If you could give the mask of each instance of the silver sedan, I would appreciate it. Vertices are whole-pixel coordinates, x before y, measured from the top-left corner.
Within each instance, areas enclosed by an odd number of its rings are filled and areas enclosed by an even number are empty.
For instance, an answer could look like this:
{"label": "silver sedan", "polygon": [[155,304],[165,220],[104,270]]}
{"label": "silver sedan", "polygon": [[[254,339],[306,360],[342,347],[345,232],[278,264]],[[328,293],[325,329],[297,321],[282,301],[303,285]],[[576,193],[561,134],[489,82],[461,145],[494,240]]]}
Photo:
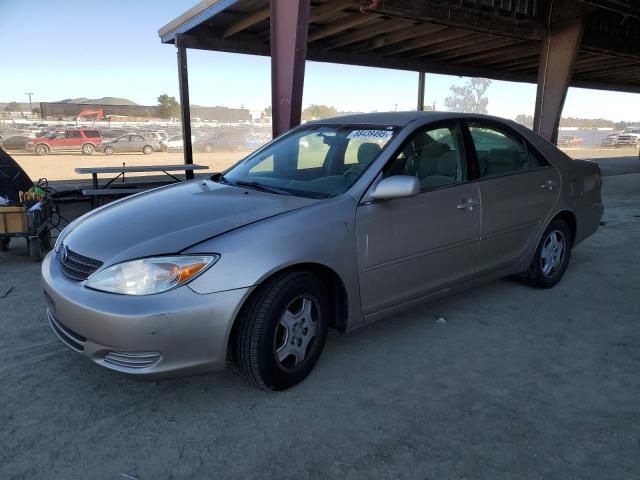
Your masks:
{"label": "silver sedan", "polygon": [[142,135],[136,134],[126,134],[111,140],[104,142],[96,146],[96,151],[105,153],[107,155],[111,155],[115,153],[124,153],[141,152],[145,154],[150,154],[156,151],[161,151],[161,145],[157,140],[143,137]]}
{"label": "silver sedan", "polygon": [[69,348],[112,370],[149,378],[192,374],[221,369],[232,359],[249,382],[266,389],[286,389],[310,374],[322,351],[330,327],[343,333],[404,309],[493,279],[514,275],[533,287],[550,288],[559,282],[567,268],[572,249],[597,230],[603,212],[600,169],[595,163],[570,159],[550,143],[516,123],[487,116],[440,113],[405,112],[358,115],[307,123],[286,133],[211,180],[195,180],[161,188],[111,203],[78,219],[66,228],[41,267],[49,322],[54,332]]}

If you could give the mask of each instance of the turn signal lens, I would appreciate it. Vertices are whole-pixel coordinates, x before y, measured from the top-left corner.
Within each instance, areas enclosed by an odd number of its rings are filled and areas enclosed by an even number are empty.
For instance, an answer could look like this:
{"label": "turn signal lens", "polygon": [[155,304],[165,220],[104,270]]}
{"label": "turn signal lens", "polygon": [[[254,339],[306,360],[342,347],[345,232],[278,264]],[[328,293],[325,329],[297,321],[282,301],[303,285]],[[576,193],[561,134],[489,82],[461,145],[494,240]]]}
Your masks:
{"label": "turn signal lens", "polygon": [[198,256],[184,255],[186,256],[159,257],[136,260],[114,265],[91,275],[85,283],[87,287],[105,292],[129,295],[149,295],[163,292],[184,284],[193,279],[215,263],[221,257],[218,255]]}

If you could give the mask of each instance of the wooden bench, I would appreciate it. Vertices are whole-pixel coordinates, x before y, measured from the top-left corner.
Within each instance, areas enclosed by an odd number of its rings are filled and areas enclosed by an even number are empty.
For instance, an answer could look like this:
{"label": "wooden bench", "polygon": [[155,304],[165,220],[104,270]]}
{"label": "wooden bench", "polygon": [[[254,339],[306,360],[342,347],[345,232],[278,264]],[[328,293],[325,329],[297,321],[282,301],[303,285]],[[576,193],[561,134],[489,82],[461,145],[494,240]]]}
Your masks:
{"label": "wooden bench", "polygon": [[[99,197],[104,196],[114,196],[131,194],[141,192],[145,188],[109,188],[112,183],[120,177],[123,181],[121,185],[125,185],[124,180],[125,173],[138,173],[161,172],[178,182],[182,180],[169,172],[204,170],[209,168],[204,165],[193,164],[161,165],[128,166],[111,167],[86,167],[76,168],[75,172],[79,174],[92,174],[92,189],[88,189],[82,190],[83,194],[91,198],[93,209],[97,206]],[[98,174],[118,174],[101,187],[98,182]]]}

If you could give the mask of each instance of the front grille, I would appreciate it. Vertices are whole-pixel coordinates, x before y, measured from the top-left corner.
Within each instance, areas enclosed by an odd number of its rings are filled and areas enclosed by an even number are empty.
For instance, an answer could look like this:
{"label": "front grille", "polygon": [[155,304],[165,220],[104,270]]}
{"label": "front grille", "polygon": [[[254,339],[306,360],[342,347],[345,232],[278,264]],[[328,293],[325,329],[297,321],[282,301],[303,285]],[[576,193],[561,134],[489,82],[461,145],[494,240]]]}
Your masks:
{"label": "front grille", "polygon": [[150,367],[158,363],[161,358],[161,354],[157,352],[131,352],[111,351],[104,355],[105,362],[121,367],[138,369]]}
{"label": "front grille", "polygon": [[76,333],[64,325],[54,316],[50,310],[47,310],[47,314],[50,326],[63,343],[64,343],[70,348],[76,351],[80,352],[84,351],[84,345],[88,339]]}
{"label": "front grille", "polygon": [[102,261],[81,255],[69,249],[63,245],[58,254],[59,263],[64,274],[73,280],[80,281],[86,280],[90,275],[103,265]]}

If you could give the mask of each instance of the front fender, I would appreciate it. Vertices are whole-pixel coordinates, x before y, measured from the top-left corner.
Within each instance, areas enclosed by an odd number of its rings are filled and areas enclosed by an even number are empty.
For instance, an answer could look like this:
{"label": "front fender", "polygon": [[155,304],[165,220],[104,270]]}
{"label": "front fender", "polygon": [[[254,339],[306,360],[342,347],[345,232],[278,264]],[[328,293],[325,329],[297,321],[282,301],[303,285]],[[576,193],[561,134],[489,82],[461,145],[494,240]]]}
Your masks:
{"label": "front fender", "polygon": [[358,268],[355,235],[355,219],[356,201],[347,194],[304,208],[300,209],[245,226],[196,245],[182,252],[186,254],[218,253],[222,257],[213,267],[188,285],[195,291],[204,294],[259,285],[274,274],[291,266],[304,263],[320,264],[336,272],[345,286],[349,308],[350,329],[361,318]]}

